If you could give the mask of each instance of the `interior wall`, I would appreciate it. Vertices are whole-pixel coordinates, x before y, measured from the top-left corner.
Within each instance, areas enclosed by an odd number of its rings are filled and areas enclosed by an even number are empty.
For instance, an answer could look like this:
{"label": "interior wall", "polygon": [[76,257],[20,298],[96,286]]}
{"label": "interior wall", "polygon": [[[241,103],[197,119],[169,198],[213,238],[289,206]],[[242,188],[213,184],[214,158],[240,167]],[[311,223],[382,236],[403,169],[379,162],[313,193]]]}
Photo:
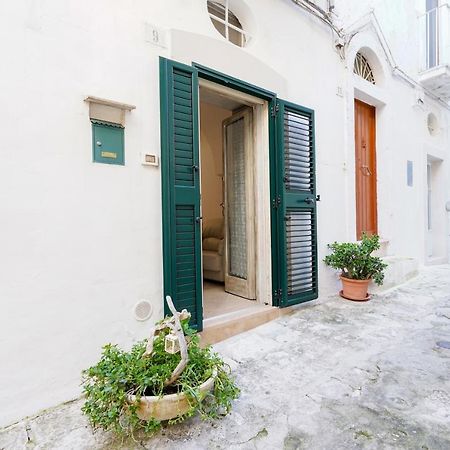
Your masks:
{"label": "interior wall", "polygon": [[200,109],[200,133],[201,179],[202,213],[204,220],[223,217],[221,204],[223,201],[223,184],[222,180],[223,174],[222,127],[222,123],[227,117],[231,116],[232,112],[226,109],[217,106],[202,102]]}

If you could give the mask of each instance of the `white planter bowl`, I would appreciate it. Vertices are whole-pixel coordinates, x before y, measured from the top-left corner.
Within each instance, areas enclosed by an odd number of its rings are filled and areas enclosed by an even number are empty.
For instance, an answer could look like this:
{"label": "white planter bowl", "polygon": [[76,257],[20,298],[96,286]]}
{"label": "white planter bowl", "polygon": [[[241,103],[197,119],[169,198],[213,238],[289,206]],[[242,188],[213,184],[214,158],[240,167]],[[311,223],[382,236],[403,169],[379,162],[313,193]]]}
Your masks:
{"label": "white planter bowl", "polygon": [[[162,421],[172,419],[186,414],[190,408],[190,405],[187,397],[185,393],[181,393],[177,394],[173,394],[163,395],[162,397],[154,396],[145,396],[141,397],[139,406],[136,412],[138,417],[142,420],[147,420],[154,419]],[[213,376],[200,385],[200,400],[203,400],[209,392],[213,391],[215,379],[217,375],[217,371],[214,371]],[[128,399],[131,404],[136,400],[136,395],[129,395]]]}

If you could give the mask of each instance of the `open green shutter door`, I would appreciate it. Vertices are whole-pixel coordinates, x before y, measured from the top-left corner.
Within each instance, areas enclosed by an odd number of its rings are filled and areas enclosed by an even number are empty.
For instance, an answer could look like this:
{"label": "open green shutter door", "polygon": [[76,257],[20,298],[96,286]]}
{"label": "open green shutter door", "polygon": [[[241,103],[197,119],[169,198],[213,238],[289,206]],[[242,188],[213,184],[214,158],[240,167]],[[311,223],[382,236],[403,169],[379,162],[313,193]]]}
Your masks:
{"label": "open green shutter door", "polygon": [[[164,295],[171,295],[177,310],[187,309],[191,314],[191,324],[200,331],[202,327],[201,249],[200,195],[198,125],[198,80],[197,69],[162,58],[160,62],[161,103],[161,143],[163,222],[164,288]],[[164,312],[168,313],[166,304]]]}
{"label": "open green shutter door", "polygon": [[279,282],[278,301],[280,306],[288,306],[317,298],[318,294],[317,253],[316,208],[315,163],[314,140],[314,111],[280,100],[278,106],[278,112],[276,121],[277,141],[278,193],[279,197],[278,218],[278,246]]}

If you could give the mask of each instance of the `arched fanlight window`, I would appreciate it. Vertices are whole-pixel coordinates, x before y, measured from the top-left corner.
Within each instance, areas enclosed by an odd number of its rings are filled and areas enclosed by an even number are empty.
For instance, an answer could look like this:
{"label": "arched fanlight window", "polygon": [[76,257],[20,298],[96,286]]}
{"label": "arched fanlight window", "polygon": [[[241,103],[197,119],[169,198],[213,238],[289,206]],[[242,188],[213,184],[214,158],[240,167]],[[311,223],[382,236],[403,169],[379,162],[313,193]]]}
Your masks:
{"label": "arched fanlight window", "polygon": [[427,125],[430,135],[434,136],[438,134],[439,130],[439,125],[437,117],[432,113],[429,113],[427,117]]}
{"label": "arched fanlight window", "polygon": [[366,58],[362,54],[358,52],[355,59],[354,64],[354,68],[353,70],[355,74],[359,76],[373,84],[375,84],[375,81],[372,69],[369,64]]}
{"label": "arched fanlight window", "polygon": [[242,26],[239,20],[233,12],[229,8],[229,0],[217,1],[208,0],[207,3],[208,12],[211,20],[214,26],[219,32],[223,36],[229,41],[234,44],[241,47],[245,45],[247,39],[247,35]]}

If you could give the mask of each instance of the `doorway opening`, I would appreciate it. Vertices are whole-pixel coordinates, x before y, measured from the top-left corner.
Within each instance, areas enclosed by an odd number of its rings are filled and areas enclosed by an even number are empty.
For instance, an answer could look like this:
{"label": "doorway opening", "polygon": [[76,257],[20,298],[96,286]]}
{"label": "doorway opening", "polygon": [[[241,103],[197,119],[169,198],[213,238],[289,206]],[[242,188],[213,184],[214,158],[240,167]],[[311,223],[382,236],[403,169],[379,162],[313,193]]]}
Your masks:
{"label": "doorway opening", "polygon": [[443,173],[442,160],[431,155],[427,155],[426,200],[426,255],[428,264],[438,264],[447,262],[446,227],[445,196],[445,187],[443,181]]}
{"label": "doorway opening", "polygon": [[[203,287],[203,311],[205,319],[239,317],[245,314],[271,308],[271,286],[267,276],[262,284],[260,274],[270,262],[265,245],[262,250],[260,237],[266,227],[270,234],[270,213],[262,216],[257,213],[258,208],[269,202],[269,173],[266,164],[259,162],[264,152],[264,136],[260,132],[265,126],[261,121],[267,106],[263,100],[202,80],[200,86],[200,169],[201,191]],[[262,167],[267,169],[265,175],[260,173]],[[267,192],[267,202],[262,196]]]}
{"label": "doorway opening", "polygon": [[[160,57],[161,101],[161,149],[164,295],[171,295],[178,310],[187,309],[191,312],[190,322],[197,330],[215,334],[219,340],[270,320],[295,305],[318,297],[317,222],[315,167],[314,110],[277,98],[274,93],[200,65],[189,66]],[[245,305],[231,307],[231,314],[240,313],[231,318],[223,308],[229,303],[217,301],[218,308],[209,308],[211,295],[203,292],[204,270],[223,274],[216,282],[221,294],[228,294]],[[200,135],[203,134],[203,153],[206,147],[205,140],[215,134],[219,142],[215,148],[222,151],[209,168],[206,156],[200,154]],[[222,201],[217,202],[223,213],[208,214],[207,197],[222,180]],[[206,250],[215,253],[215,268],[204,263]],[[222,117],[216,118],[204,108],[209,104],[222,110]],[[209,230],[213,239],[206,242],[208,219],[213,219]],[[213,187],[204,177],[213,174]],[[236,182],[236,187],[228,192],[227,186]],[[229,148],[234,139],[241,144]],[[238,152],[239,147],[244,148],[244,158]],[[230,241],[229,236],[234,236],[234,249]],[[249,308],[255,313],[243,313]],[[206,215],[202,221],[202,207]],[[214,162],[219,161],[219,172]],[[245,153],[246,145],[252,150]],[[204,322],[204,308],[207,317]]]}

